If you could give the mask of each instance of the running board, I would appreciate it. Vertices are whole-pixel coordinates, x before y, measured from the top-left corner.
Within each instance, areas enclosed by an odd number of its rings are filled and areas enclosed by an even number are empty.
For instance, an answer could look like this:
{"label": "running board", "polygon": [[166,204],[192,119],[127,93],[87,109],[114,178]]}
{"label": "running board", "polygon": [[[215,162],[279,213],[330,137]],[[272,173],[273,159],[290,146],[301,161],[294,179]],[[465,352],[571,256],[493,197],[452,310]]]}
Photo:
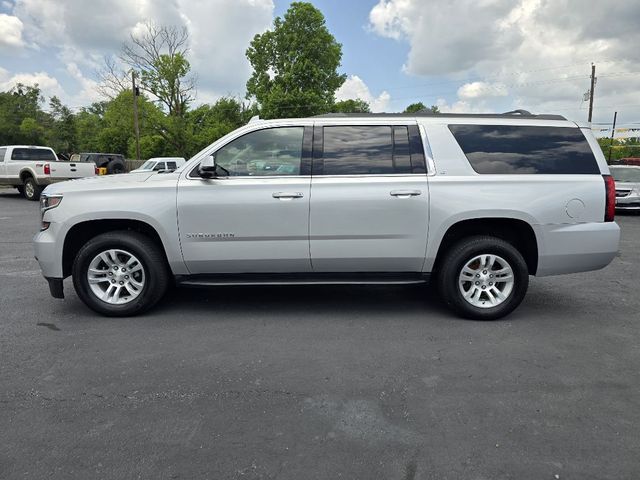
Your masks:
{"label": "running board", "polygon": [[290,274],[272,273],[274,274],[229,274],[176,276],[176,283],[181,286],[219,286],[242,285],[246,286],[259,285],[374,285],[418,284],[427,282],[430,274],[414,273],[356,273],[346,274],[342,273]]}

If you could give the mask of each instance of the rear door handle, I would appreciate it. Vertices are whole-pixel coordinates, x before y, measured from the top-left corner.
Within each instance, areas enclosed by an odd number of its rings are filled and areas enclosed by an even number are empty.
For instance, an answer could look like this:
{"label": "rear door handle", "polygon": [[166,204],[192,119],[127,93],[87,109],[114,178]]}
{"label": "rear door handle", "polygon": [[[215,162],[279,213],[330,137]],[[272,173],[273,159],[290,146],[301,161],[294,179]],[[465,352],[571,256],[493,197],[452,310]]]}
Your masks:
{"label": "rear door handle", "polygon": [[273,198],[284,200],[288,200],[296,198],[302,198],[304,193],[300,192],[274,192],[272,195]]}
{"label": "rear door handle", "polygon": [[419,190],[394,190],[390,192],[390,195],[395,197],[402,198],[408,198],[412,196],[417,196],[421,195],[422,192]]}

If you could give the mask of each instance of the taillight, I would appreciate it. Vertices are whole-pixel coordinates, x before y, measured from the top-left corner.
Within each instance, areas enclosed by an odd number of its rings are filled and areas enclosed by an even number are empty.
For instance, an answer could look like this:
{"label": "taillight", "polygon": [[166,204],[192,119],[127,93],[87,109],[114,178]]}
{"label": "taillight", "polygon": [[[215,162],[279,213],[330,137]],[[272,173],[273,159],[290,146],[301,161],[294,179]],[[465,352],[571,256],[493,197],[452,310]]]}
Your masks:
{"label": "taillight", "polygon": [[605,183],[605,211],[604,222],[610,222],[614,221],[615,213],[615,181],[611,175],[602,175]]}
{"label": "taillight", "polygon": [[94,168],[94,171],[95,175],[99,175],[99,169],[96,165]]}
{"label": "taillight", "polygon": [[50,166],[50,164],[46,163],[44,165],[44,174],[46,175],[50,175],[51,171]]}

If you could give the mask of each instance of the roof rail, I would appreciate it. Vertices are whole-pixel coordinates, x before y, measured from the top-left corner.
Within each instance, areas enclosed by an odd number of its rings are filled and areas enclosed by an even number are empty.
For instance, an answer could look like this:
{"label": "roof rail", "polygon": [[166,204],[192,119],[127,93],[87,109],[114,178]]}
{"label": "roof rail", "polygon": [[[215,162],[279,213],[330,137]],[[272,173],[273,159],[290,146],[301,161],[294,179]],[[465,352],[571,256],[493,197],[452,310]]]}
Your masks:
{"label": "roof rail", "polygon": [[529,116],[534,115],[529,112],[529,111],[522,109],[515,109],[517,110],[507,111],[509,112],[504,112],[503,115],[513,115],[517,114],[522,115],[527,115]]}
{"label": "roof rail", "polygon": [[525,119],[550,120],[567,120],[564,116],[549,114],[533,114],[525,110],[514,110],[514,111],[503,113],[488,113],[484,114],[472,113],[434,113],[430,111],[420,111],[413,113],[329,113],[312,116],[314,118],[369,118],[408,117],[412,117],[459,118],[484,118],[503,119],[506,117],[515,117]]}

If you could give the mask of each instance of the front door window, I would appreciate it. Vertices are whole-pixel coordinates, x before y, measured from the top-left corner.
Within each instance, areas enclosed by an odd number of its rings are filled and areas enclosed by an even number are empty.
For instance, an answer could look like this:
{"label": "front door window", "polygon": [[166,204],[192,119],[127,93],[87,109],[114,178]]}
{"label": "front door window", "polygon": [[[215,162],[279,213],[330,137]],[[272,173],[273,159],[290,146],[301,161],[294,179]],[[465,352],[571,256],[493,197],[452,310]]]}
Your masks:
{"label": "front door window", "polygon": [[242,136],[234,140],[217,151],[215,155],[217,164],[222,172],[230,176],[283,176],[300,175],[303,139],[304,127],[281,127],[255,131]]}

